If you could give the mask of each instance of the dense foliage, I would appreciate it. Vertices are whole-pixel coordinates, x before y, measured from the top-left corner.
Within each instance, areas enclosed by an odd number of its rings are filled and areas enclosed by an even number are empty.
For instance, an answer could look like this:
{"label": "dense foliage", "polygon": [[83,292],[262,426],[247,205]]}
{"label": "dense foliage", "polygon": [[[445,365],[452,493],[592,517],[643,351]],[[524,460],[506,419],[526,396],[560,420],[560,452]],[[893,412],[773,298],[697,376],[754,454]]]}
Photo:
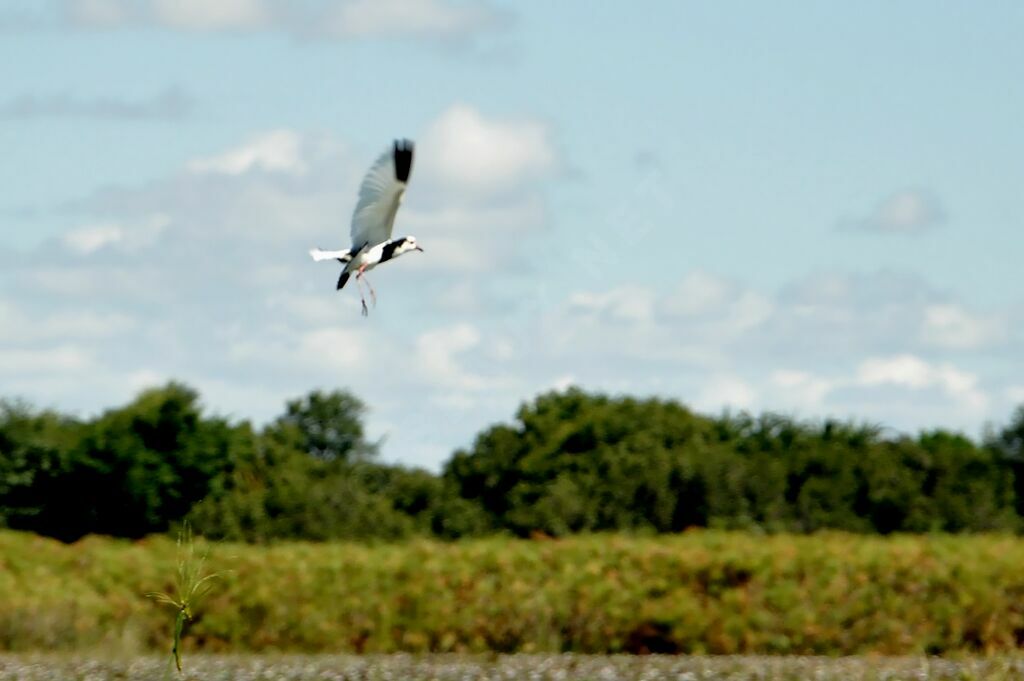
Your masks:
{"label": "dense foliage", "polygon": [[515,425],[496,425],[480,435],[471,451],[456,453],[444,472],[464,498],[481,501],[495,525],[523,534],[539,530],[556,536],[581,531],[633,529],[672,533],[693,526],[808,532],[828,528],[862,532],[972,531],[1017,528],[1021,521],[1015,510],[1016,458],[1009,446],[979,446],[960,435],[939,431],[884,439],[879,428],[828,421],[820,425],[801,423],[779,415],[703,417],[674,402],[610,398],[571,391],[540,396],[533,405],[521,407]]}
{"label": "dense foliage", "polygon": [[[492,537],[451,543],[421,540],[374,546],[339,542],[212,546],[208,561],[211,569],[228,570],[196,613],[184,643],[186,651],[423,652],[635,652],[817,654],[927,654],[1015,652],[1024,631],[1024,540],[1013,536],[896,535],[888,537],[833,533],[806,536],[695,531],[659,537],[596,535],[534,541]],[[71,546],[26,533],[0,532],[0,650],[112,649],[120,652],[168,649],[168,613],[141,595],[148,590],[171,590],[175,571],[175,543],[162,536],[135,543],[92,536]]]}
{"label": "dense foliage", "polygon": [[593,531],[676,532],[693,526],[795,532],[835,529],[858,532],[897,532],[1018,530],[1024,522],[1024,409],[980,444],[955,433],[938,430],[913,436],[885,434],[882,428],[832,421],[811,423],[773,414],[701,416],[673,401],[611,397],[573,389],[545,394],[520,408],[513,423],[495,425],[481,432],[470,449],[454,453],[440,475],[376,462],[376,444],[367,440],[362,423],[365,405],[348,391],[318,392],[287,402],[284,414],[261,429],[204,413],[195,391],[173,383],[143,392],[131,403],[85,420],[11,401],[0,401],[0,525],[72,541],[90,532],[135,538],[169,529],[189,517],[199,532],[213,538],[258,542],[284,538],[389,540],[417,534],[451,538],[495,532],[554,536]]}

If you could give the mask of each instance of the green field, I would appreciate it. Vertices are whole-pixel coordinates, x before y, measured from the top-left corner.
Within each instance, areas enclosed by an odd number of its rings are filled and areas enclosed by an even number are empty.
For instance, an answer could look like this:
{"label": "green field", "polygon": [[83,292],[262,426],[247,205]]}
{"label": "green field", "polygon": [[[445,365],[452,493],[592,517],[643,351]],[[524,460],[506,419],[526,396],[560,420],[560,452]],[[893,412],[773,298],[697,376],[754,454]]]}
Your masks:
{"label": "green field", "polygon": [[[210,567],[231,570],[199,612],[185,639],[186,659],[196,651],[337,653],[450,652],[595,653],[648,652],[703,654],[892,655],[1011,654],[1024,638],[1024,540],[1000,536],[903,536],[887,538],[855,535],[769,536],[704,531],[663,537],[589,536],[553,541],[527,541],[492,538],[448,544],[428,540],[386,545],[292,543],[269,546],[213,545]],[[173,590],[175,543],[161,536],[135,543],[91,537],[70,546],[24,533],[0,532],[0,649],[10,651],[99,650],[140,653],[167,649],[172,613],[142,596],[146,591]]]}

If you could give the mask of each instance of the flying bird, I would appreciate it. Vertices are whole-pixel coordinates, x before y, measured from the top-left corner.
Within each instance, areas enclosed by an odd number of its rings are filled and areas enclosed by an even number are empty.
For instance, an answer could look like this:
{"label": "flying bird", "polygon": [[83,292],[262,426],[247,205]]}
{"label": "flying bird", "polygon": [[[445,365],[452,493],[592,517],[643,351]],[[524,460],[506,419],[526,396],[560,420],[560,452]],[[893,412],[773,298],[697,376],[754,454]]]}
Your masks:
{"label": "flying bird", "polygon": [[390,149],[382,154],[372,166],[362,181],[351,224],[351,248],[343,250],[329,251],[318,249],[309,250],[314,261],[337,260],[344,266],[335,288],[341,291],[354,271],[361,300],[363,317],[369,313],[361,284],[365,280],[375,306],[376,294],[364,274],[378,265],[412,251],[424,251],[412,236],[391,239],[396,214],[408,182],[412,167],[414,143],[404,139],[395,141]]}

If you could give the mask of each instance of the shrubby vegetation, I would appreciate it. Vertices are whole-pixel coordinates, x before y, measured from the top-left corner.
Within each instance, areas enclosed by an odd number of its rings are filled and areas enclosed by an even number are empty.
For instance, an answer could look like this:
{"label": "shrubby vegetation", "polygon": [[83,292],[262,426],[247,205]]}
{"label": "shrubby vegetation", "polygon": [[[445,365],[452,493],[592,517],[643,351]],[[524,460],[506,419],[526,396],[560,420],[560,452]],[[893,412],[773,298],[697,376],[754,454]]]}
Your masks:
{"label": "shrubby vegetation", "polygon": [[770,532],[811,532],[828,528],[865,533],[1019,530],[1024,523],[1024,408],[981,443],[941,429],[912,436],[888,435],[879,427],[832,421],[812,424],[773,414],[702,416],[673,401],[604,396],[573,389],[545,394],[520,408],[513,423],[487,427],[468,450],[455,452],[440,474],[379,463],[363,429],[364,404],[347,391],[315,392],[287,403],[283,415],[261,429],[204,413],[195,390],[173,383],[143,392],[131,403],[86,420],[12,401],[0,401],[0,525],[73,541],[91,532],[133,538],[166,531],[188,517],[198,532],[215,539],[262,542],[285,538],[391,540],[410,536],[463,537],[497,532],[556,536],[591,531],[676,532],[692,527],[752,529]]}
{"label": "shrubby vegetation", "polygon": [[[827,532],[811,536],[702,530],[667,536],[592,535],[540,541],[492,537],[454,542],[417,540],[394,544],[281,542],[268,546],[217,544],[211,548],[209,565],[228,570],[197,611],[183,643],[187,651],[397,652],[524,652],[741,654],[885,654],[1017,653],[1024,630],[1024,540],[1011,536],[902,535],[886,537]],[[137,542],[91,536],[71,546],[27,533],[0,531],[0,650],[86,650],[102,648],[124,652],[168,649],[168,613],[141,595],[148,590],[172,590],[177,551],[173,540],[161,535]]]}

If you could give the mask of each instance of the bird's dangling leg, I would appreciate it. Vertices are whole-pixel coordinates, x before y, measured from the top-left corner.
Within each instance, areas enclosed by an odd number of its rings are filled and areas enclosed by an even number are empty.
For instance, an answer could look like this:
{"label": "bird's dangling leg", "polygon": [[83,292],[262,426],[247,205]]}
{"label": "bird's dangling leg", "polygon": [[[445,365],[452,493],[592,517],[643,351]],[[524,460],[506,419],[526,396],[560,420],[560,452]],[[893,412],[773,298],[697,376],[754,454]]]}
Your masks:
{"label": "bird's dangling leg", "polygon": [[[365,267],[365,265],[359,268],[356,275],[356,281],[360,293],[362,310],[362,316],[368,316],[368,309],[362,287],[362,283]],[[375,295],[374,297],[374,307],[375,305]],[[372,287],[370,287],[371,292],[372,294]],[[367,287],[369,283],[367,279]]]}
{"label": "bird's dangling leg", "polygon": [[376,296],[375,291],[367,278],[365,281],[366,284],[370,293],[373,307],[377,306],[376,305]]}
{"label": "bird's dangling leg", "polygon": [[362,314],[364,317],[368,315],[368,309],[365,300],[365,296],[363,291],[361,277],[359,273],[357,273],[356,280],[357,289],[358,289],[360,297],[362,309]]}

